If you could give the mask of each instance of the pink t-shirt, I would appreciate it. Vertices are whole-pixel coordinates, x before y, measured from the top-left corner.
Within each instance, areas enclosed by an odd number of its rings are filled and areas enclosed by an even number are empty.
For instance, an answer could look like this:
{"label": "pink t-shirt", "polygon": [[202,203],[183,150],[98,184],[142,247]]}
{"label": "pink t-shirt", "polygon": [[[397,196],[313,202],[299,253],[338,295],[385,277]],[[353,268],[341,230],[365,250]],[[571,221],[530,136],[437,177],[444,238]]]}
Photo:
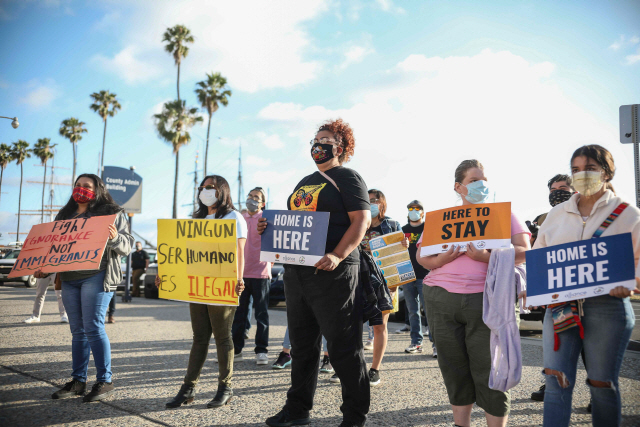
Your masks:
{"label": "pink t-shirt", "polygon": [[271,278],[271,262],[260,262],[261,235],[258,234],[257,229],[258,220],[262,217],[262,210],[252,216],[247,213],[242,214],[246,222],[248,230],[248,235],[244,250],[245,259],[244,278]]}
{"label": "pink t-shirt", "polygon": [[[439,286],[451,293],[463,294],[478,293],[483,292],[488,268],[488,264],[483,262],[473,260],[464,254],[453,261],[439,268],[433,269],[425,278],[423,283],[430,286]],[[511,236],[523,233],[531,234],[525,224],[521,223],[515,215],[511,212]],[[419,249],[422,240],[422,236],[417,245]]]}

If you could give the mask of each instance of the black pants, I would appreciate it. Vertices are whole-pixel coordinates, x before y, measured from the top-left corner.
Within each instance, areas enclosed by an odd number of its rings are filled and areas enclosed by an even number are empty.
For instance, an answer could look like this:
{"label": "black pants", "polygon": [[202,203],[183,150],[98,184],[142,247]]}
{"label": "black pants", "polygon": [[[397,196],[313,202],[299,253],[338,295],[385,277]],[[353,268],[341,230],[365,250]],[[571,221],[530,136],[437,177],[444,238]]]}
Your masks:
{"label": "black pants", "polygon": [[286,407],[293,416],[307,417],[313,406],[313,400],[317,384],[322,336],[326,337],[332,365],[341,381],[343,402],[341,409],[346,420],[358,423],[364,423],[370,404],[370,388],[363,351],[362,336],[362,300],[357,288],[359,266],[341,264],[332,272],[317,270],[313,267],[285,265],[284,280],[288,323],[291,345],[292,364],[291,377],[292,384],[287,394]]}
{"label": "black pants", "polygon": [[255,349],[255,353],[267,353],[268,342],[269,338],[269,315],[268,311],[269,303],[269,292],[270,288],[269,279],[253,278],[245,278],[245,290],[241,293],[238,306],[233,320],[232,333],[234,348],[236,354],[241,352],[245,344],[244,334],[247,327],[247,319],[249,312],[249,306],[251,297],[253,297],[253,308],[256,321]]}

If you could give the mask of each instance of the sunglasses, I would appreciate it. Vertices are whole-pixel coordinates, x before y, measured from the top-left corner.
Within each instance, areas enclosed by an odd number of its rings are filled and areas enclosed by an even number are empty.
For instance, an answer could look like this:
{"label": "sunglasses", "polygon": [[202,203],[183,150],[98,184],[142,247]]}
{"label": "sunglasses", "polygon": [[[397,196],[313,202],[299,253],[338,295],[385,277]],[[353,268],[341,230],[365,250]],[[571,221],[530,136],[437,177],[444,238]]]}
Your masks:
{"label": "sunglasses", "polygon": [[417,207],[409,207],[408,210],[411,211],[422,211],[422,209]]}
{"label": "sunglasses", "polygon": [[198,187],[200,191],[201,190],[206,190],[204,189],[209,190],[216,189],[216,187],[215,186],[210,184],[211,185],[202,186]]}

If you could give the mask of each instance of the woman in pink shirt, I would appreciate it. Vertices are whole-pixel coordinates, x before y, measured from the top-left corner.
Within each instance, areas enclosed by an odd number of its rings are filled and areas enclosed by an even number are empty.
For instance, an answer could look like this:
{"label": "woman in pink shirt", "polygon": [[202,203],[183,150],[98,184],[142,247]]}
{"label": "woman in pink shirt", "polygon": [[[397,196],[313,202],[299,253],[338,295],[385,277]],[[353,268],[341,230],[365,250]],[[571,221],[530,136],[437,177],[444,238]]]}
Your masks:
{"label": "woman in pink shirt", "polygon": [[[490,389],[488,385],[491,366],[490,341],[490,330],[482,320],[483,308],[483,292],[491,253],[485,249],[479,249],[469,243],[467,252],[460,252],[459,246],[453,245],[449,252],[417,259],[420,264],[431,271],[424,279],[424,293],[430,330],[433,335],[438,355],[438,363],[441,370],[452,408],[456,426],[467,427],[471,425],[470,417],[474,402],[484,410],[488,426],[506,426],[510,403],[509,393]],[[461,196],[463,206],[488,202],[489,190],[483,167],[477,160],[465,160],[456,168],[454,190]],[[525,251],[530,248],[529,241],[530,234],[525,226],[511,213],[511,242],[516,251],[515,264],[522,264],[525,260]]]}

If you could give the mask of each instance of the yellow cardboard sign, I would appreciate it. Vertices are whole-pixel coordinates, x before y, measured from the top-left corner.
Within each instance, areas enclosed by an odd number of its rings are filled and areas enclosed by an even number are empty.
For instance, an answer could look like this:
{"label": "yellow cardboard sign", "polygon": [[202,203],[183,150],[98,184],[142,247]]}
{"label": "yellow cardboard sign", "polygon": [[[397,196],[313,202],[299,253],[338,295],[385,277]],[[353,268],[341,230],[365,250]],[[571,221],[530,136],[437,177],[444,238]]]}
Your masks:
{"label": "yellow cardboard sign", "polygon": [[159,298],[214,305],[238,305],[238,295],[234,292],[237,281],[237,261],[236,220],[213,220],[197,219],[175,220],[158,219],[157,223],[158,233],[158,251],[157,255],[158,271],[161,281],[159,288]]}
{"label": "yellow cardboard sign", "polygon": [[420,253],[421,257],[447,252],[453,246],[461,246],[461,251],[465,251],[468,243],[473,242],[475,247],[482,249],[488,249],[509,248],[511,243],[511,202],[503,203],[477,204],[454,207],[426,213]]}

